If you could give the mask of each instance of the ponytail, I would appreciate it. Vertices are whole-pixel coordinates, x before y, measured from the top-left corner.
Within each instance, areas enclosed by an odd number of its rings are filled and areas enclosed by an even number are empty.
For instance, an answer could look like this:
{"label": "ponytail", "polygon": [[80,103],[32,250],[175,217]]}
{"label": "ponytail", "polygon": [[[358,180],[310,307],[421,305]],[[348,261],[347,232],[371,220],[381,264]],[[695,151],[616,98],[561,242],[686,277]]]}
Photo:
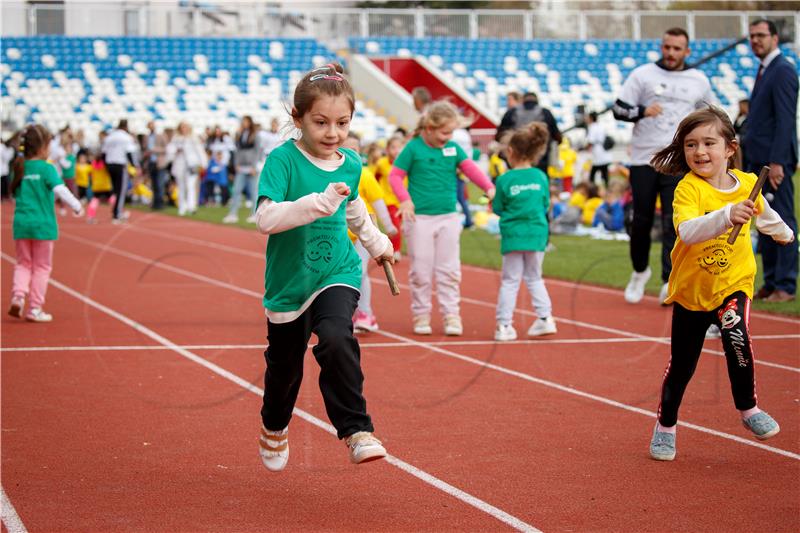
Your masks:
{"label": "ponytail", "polygon": [[13,177],[9,185],[9,194],[13,197],[16,190],[21,182],[24,172],[24,157],[21,151],[17,151],[15,157],[12,162],[12,169]]}
{"label": "ponytail", "polygon": [[24,129],[20,138],[18,150],[12,162],[13,179],[9,185],[9,192],[12,197],[19,186],[24,176],[24,164],[25,160],[36,156],[49,144],[52,137],[49,131],[43,126],[36,124],[32,124]]}

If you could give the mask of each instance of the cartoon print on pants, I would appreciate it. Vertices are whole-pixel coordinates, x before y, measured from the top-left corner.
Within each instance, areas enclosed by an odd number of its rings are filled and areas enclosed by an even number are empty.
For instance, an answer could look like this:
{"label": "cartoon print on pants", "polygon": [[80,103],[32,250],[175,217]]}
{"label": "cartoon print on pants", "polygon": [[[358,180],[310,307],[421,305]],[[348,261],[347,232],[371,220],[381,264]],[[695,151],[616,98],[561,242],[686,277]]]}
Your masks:
{"label": "cartoon print on pants", "polygon": [[742,320],[736,311],[737,305],[736,300],[732,300],[723,308],[718,311],[718,315],[721,325],[721,329],[731,329]]}

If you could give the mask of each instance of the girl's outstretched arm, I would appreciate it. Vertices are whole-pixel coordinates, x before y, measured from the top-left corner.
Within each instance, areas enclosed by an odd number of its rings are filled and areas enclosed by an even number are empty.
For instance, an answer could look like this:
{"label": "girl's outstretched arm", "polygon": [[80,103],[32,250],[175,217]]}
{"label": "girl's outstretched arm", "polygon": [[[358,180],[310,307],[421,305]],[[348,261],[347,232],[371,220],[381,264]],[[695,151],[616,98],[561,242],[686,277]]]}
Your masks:
{"label": "girl's outstretched arm", "polygon": [[55,196],[67,204],[73,211],[76,215],[82,213],[82,205],[80,202],[65,185],[59,184],[52,189]]}
{"label": "girl's outstretched arm", "polygon": [[256,213],[256,222],[259,232],[268,235],[285,231],[308,224],[320,218],[333,215],[349,194],[340,194],[337,190],[337,184],[330,183],[323,193],[312,193],[294,201],[276,202],[266,198],[260,203]]}
{"label": "girl's outstretched arm", "polygon": [[764,211],[756,217],[755,225],[759,232],[769,235],[780,244],[787,244],[792,242],[795,238],[791,228],[785,223],[777,212],[773,210],[765,198],[764,203]]}

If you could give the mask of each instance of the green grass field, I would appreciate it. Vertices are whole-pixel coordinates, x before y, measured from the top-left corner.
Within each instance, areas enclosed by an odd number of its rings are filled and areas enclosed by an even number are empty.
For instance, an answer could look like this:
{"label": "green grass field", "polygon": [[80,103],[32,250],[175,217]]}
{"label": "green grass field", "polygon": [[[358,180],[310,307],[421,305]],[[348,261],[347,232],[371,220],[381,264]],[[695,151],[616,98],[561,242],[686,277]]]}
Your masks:
{"label": "green grass field", "polygon": [[[551,240],[556,249],[547,253],[544,263],[544,276],[623,289],[627,283],[631,270],[628,242],[595,240],[588,237],[554,235]],[[478,229],[462,233],[461,248],[462,263],[496,269],[501,267],[500,239],[482,230]],[[647,286],[648,294],[658,295],[661,285],[660,242],[654,242],[650,255],[650,264],[653,274]],[[795,315],[800,315],[800,301],[777,303],[754,302],[753,308],[758,310]],[[190,218],[218,224],[227,213],[227,209],[223,207],[202,207]],[[254,226],[245,222],[249,210],[242,208],[240,212],[238,227],[254,230]],[[760,256],[757,256],[758,270],[756,281],[756,289],[762,285]],[[177,216],[177,210],[169,206],[162,213]],[[798,195],[795,193],[795,212],[800,212]],[[795,191],[800,180],[800,172],[794,176]],[[469,194],[476,200],[481,195],[473,190]]]}

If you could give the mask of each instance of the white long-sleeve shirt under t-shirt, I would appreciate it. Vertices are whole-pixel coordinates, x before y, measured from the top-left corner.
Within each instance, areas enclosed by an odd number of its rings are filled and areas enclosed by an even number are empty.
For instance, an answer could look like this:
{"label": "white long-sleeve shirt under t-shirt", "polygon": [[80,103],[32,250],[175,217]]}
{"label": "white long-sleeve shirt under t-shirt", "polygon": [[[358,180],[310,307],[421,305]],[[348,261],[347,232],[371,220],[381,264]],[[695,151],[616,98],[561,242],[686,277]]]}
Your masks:
{"label": "white long-sleeve shirt under t-shirt", "polygon": [[[637,67],[630,74],[624,83],[614,107],[614,115],[621,120],[635,122],[631,140],[631,165],[649,165],[652,158],[655,153],[670,144],[680,121],[690,113],[707,104],[712,104],[716,101],[708,79],[701,71],[694,69],[671,71],[652,63]],[[644,117],[644,109],[657,102],[663,110],[659,115],[652,117]]]}
{"label": "white long-sleeve shirt under t-shirt", "polygon": [[[339,195],[330,183],[324,192],[309,194],[295,201],[275,202],[266,197],[259,205],[256,212],[256,224],[259,232],[266,235],[286,231],[299,226],[308,224],[321,217],[329,216],[335,212],[347,195]],[[363,199],[359,197],[354,201],[348,203],[346,207],[347,226],[359,239],[371,257],[378,257],[386,253],[390,254],[394,251],[391,242],[374,224],[370,218]],[[286,323],[294,320],[304,313],[317,296],[328,287],[324,287],[310,295],[298,310],[283,312],[274,311],[265,308],[266,317],[273,323]],[[298,149],[310,162],[323,171],[332,172],[344,164],[344,156],[334,160],[320,159],[308,153],[296,144]]]}

